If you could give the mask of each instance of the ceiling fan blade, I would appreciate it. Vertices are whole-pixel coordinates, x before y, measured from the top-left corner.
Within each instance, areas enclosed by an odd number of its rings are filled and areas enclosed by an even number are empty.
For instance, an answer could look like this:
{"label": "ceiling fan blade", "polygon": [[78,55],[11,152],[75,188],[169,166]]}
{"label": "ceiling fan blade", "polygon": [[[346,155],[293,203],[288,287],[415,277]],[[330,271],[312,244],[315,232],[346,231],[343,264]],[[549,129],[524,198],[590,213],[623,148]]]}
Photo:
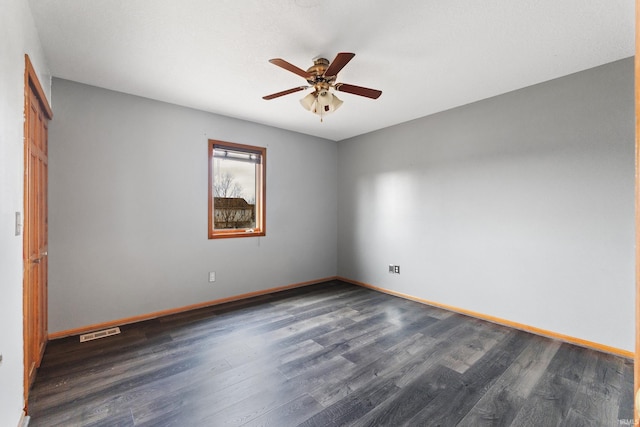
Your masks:
{"label": "ceiling fan blade", "polygon": [[269,62],[291,72],[292,72],[306,79],[307,80],[312,77],[310,75],[307,71],[301,69],[290,63],[280,58],[276,58],[269,60]]}
{"label": "ceiling fan blade", "polygon": [[382,93],[382,91],[343,83],[339,83],[335,84],[335,90],[349,93],[374,99],[377,99]]}
{"label": "ceiling fan blade", "polygon": [[269,100],[286,95],[300,91],[304,90],[308,88],[308,86],[302,86],[290,89],[262,97],[265,100]]}
{"label": "ceiling fan blade", "polygon": [[350,53],[342,52],[337,54],[335,58],[328,67],[325,71],[324,76],[336,76],[341,69],[355,56],[355,53]]}

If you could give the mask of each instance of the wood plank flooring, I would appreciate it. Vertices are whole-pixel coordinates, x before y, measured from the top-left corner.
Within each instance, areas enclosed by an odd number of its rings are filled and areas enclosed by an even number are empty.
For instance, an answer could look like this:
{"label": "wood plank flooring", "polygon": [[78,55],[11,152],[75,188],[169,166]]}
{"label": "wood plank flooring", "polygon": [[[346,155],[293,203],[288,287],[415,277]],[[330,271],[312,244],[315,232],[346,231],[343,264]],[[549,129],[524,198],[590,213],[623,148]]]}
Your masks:
{"label": "wood plank flooring", "polygon": [[31,426],[519,426],[628,426],[633,416],[633,361],[573,346],[340,282],[334,281],[120,327],[120,335],[79,344],[77,336],[50,342],[30,396]]}

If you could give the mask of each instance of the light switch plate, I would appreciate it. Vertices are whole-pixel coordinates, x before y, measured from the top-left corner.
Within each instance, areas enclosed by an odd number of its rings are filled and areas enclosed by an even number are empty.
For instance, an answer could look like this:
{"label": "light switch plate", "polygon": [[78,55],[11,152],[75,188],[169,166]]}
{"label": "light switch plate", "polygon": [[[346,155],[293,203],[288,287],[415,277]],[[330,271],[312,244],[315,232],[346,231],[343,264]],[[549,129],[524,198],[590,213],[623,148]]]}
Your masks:
{"label": "light switch plate", "polygon": [[22,223],[21,212],[15,212],[15,236],[20,236],[22,231]]}

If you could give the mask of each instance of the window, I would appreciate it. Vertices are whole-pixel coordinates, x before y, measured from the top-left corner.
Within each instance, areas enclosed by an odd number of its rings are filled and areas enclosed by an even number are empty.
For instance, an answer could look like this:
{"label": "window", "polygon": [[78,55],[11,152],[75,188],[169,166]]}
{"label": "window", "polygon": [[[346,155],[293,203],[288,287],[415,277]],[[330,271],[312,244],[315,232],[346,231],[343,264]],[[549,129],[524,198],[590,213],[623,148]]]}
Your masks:
{"label": "window", "polygon": [[209,230],[208,234],[210,239],[219,238],[265,236],[265,192],[266,148],[213,140],[209,140]]}

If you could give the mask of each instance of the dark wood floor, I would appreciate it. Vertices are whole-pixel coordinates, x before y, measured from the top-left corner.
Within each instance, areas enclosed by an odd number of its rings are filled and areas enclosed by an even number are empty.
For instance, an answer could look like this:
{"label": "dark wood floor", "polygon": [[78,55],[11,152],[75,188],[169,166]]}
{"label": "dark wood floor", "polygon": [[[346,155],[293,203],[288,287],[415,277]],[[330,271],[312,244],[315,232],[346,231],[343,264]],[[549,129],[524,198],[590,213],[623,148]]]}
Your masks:
{"label": "dark wood floor", "polygon": [[123,334],[81,344],[76,337],[50,342],[30,396],[31,426],[398,426],[625,426],[632,418],[633,364],[630,360],[558,342],[340,282],[331,282],[121,327]]}

